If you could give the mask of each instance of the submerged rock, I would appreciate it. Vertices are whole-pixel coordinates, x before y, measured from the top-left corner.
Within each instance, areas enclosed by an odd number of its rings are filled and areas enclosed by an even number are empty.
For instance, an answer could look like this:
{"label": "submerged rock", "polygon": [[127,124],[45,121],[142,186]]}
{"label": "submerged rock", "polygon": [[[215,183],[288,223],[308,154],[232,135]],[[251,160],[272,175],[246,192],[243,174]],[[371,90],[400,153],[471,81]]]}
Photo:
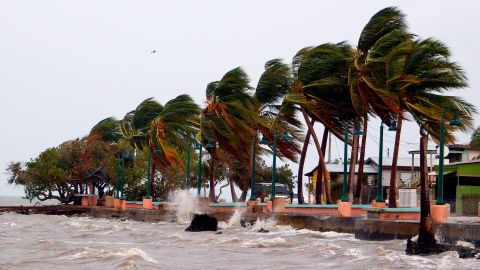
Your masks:
{"label": "submerged rock", "polygon": [[478,249],[465,246],[445,244],[438,244],[438,243],[431,247],[423,247],[419,246],[417,242],[410,239],[407,242],[406,251],[405,249],[407,255],[421,255],[438,254],[444,252],[450,251],[454,251],[458,253],[460,258],[473,258],[480,254],[480,250]]}
{"label": "submerged rock", "polygon": [[15,213],[25,215],[29,215],[30,213],[29,209],[22,209],[18,211]]}
{"label": "submerged rock", "polygon": [[253,226],[255,224],[255,220],[251,220],[241,219],[240,221],[240,225],[245,228],[248,226]]}
{"label": "submerged rock", "polygon": [[217,231],[218,229],[218,223],[217,219],[206,214],[195,214],[193,218],[189,227],[187,227],[185,231],[197,232],[204,231]]}
{"label": "submerged rock", "polygon": [[263,228],[262,228],[257,232],[262,233],[269,233],[269,230],[267,230]]}

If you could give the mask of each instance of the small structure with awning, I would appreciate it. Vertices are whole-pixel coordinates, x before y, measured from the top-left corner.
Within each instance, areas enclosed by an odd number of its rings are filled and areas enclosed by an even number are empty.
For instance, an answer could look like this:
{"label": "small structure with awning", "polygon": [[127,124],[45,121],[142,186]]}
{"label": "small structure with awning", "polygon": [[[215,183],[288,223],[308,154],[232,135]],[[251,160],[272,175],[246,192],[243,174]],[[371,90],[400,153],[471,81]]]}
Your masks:
{"label": "small structure with awning", "polygon": [[[480,201],[480,160],[472,160],[470,161],[452,163],[445,165],[444,174],[444,201],[450,204],[452,213],[453,211],[458,215],[478,215],[478,204]],[[436,166],[434,172],[429,173],[430,176],[438,176],[438,166]]]}

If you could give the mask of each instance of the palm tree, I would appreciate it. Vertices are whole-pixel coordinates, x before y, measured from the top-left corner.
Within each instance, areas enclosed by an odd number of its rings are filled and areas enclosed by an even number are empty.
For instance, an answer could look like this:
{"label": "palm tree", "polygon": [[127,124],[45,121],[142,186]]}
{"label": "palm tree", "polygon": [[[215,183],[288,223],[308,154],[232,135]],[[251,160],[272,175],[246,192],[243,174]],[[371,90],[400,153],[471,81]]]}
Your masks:
{"label": "palm tree", "polygon": [[[250,157],[251,139],[256,133],[251,124],[257,121],[254,114],[254,98],[248,93],[251,89],[248,77],[244,71],[240,68],[236,68],[226,73],[220,81],[213,82],[208,85],[206,90],[207,106],[201,111],[200,122],[200,132],[197,137],[201,140],[203,145],[212,144],[217,144],[226,152],[237,158],[241,164],[248,164]],[[211,158],[211,169],[209,173],[210,185],[210,190],[209,197],[211,201],[215,200],[215,181],[214,176],[215,148],[208,148]],[[240,200],[245,200],[248,189],[248,182],[241,184],[242,192]]]}
{"label": "palm tree", "polygon": [[[289,142],[278,140],[279,157],[288,159],[295,162],[297,161],[297,156],[300,152],[299,142],[303,139],[301,133],[302,126],[301,121],[297,119],[298,106],[285,100],[285,94],[292,88],[294,81],[293,74],[291,68],[279,59],[274,59],[266,62],[265,69],[258,82],[254,95],[256,112],[258,116],[258,121],[254,124],[256,130],[260,130],[266,138],[272,140],[274,132],[282,131],[286,131],[295,139]],[[299,169],[297,188],[298,192],[299,203],[303,203],[302,182],[303,166],[305,158],[307,141],[303,148],[304,152],[301,159],[301,165]],[[256,147],[261,154],[260,147]],[[310,137],[309,131],[306,138]]]}
{"label": "palm tree", "polygon": [[[363,119],[363,127],[364,131],[362,139],[362,144],[360,148],[360,159],[357,183],[354,201],[359,201],[361,192],[361,180],[363,171],[366,143],[368,116],[373,115],[379,116],[385,122],[389,125],[393,122],[393,115],[398,115],[398,110],[387,105],[393,101],[383,93],[374,90],[366,77],[374,77],[385,73],[385,69],[380,65],[372,65],[372,58],[381,58],[390,52],[393,47],[411,37],[407,32],[407,27],[404,14],[394,7],[387,7],[374,14],[362,31],[354,54],[355,56],[349,69],[349,83],[353,105],[358,113]],[[392,177],[396,172],[396,167],[398,156],[398,146],[394,150],[392,166]],[[401,119],[399,116],[397,129],[401,129]],[[352,151],[352,156],[356,155],[356,151]]]}
{"label": "palm tree", "polygon": [[[319,155],[319,172],[321,172],[326,184],[327,201],[331,201],[329,195],[329,178],[324,159],[324,151],[322,148],[313,128],[312,122],[315,121],[322,123],[326,129],[339,138],[343,138],[343,132],[345,128],[351,129],[353,127],[356,114],[351,102],[351,98],[347,78],[348,68],[352,58],[352,48],[347,44],[343,42],[335,44],[329,43],[320,45],[316,47],[308,47],[299,51],[294,58],[293,62],[294,72],[296,80],[295,84],[291,91],[286,95],[288,101],[298,104],[313,139]],[[316,193],[318,203],[321,189],[319,187]],[[323,146],[326,142],[326,139],[324,139]]]}
{"label": "palm tree", "polygon": [[[431,108],[438,102],[439,94],[449,90],[466,87],[466,79],[462,71],[457,64],[448,60],[449,50],[440,42],[432,39],[420,40],[413,40],[409,39],[395,46],[386,56],[374,55],[367,60],[367,67],[381,71],[380,66],[385,70],[383,73],[379,72],[364,77],[364,79],[375,92],[379,93],[388,104],[390,109],[398,114],[397,132],[395,141],[394,162],[398,153],[401,130],[401,121],[406,117],[405,112],[410,113],[417,122],[430,134],[435,134],[431,123],[439,122],[442,114]],[[390,184],[389,207],[396,207],[396,170],[392,166],[392,175]],[[456,110],[467,119],[474,108],[467,104],[463,104],[461,100],[450,96],[448,100],[454,100],[456,104],[462,108]],[[446,139],[452,139],[447,132]],[[386,39],[391,38],[386,35]]]}
{"label": "palm tree", "polygon": [[98,122],[91,130],[89,134],[90,136],[95,134],[99,136],[102,141],[107,142],[118,142],[121,137],[121,135],[119,129],[119,121],[117,120],[113,117],[108,117]]}
{"label": "palm tree", "polygon": [[139,104],[135,110],[127,114],[120,123],[120,130],[124,138],[130,145],[136,149],[141,150],[145,149],[150,152],[153,161],[151,169],[149,173],[151,191],[154,195],[154,176],[157,169],[165,173],[171,165],[184,163],[179,157],[178,149],[184,149],[190,139],[192,134],[198,131],[198,118],[199,108],[188,95],[181,95],[168,102],[163,106],[151,98],[145,100]]}

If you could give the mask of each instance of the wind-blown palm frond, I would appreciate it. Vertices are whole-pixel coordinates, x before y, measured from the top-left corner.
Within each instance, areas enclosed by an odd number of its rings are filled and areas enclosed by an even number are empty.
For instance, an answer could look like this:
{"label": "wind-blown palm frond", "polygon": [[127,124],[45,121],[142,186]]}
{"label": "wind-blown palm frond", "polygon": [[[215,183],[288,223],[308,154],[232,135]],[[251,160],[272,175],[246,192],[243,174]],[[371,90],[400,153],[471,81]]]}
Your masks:
{"label": "wind-blown palm frond", "polygon": [[90,134],[98,134],[103,141],[108,142],[116,142],[119,140],[121,136],[119,128],[119,121],[112,117],[109,117],[104,119],[99,122],[91,129]]}

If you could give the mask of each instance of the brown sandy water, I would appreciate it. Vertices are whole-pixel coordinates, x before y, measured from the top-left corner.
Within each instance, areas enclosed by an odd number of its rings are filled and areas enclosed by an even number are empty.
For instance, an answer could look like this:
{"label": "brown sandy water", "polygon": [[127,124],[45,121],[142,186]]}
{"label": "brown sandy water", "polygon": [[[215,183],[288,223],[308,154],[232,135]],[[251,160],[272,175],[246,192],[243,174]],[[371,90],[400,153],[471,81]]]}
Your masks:
{"label": "brown sandy water", "polygon": [[[330,232],[317,232],[306,230],[295,230],[287,226],[277,226],[273,220],[261,221],[249,228],[239,226],[239,214],[234,215],[229,223],[221,222],[222,233],[208,232],[195,233],[185,232],[186,224],[170,223],[150,223],[77,217],[34,215],[20,215],[12,213],[0,214],[0,269],[189,269],[377,269],[480,269],[480,259],[459,259],[455,251],[432,256],[408,256],[404,254],[405,241],[372,242],[356,240],[353,235]],[[271,233],[257,233],[261,227],[268,229]]]}

